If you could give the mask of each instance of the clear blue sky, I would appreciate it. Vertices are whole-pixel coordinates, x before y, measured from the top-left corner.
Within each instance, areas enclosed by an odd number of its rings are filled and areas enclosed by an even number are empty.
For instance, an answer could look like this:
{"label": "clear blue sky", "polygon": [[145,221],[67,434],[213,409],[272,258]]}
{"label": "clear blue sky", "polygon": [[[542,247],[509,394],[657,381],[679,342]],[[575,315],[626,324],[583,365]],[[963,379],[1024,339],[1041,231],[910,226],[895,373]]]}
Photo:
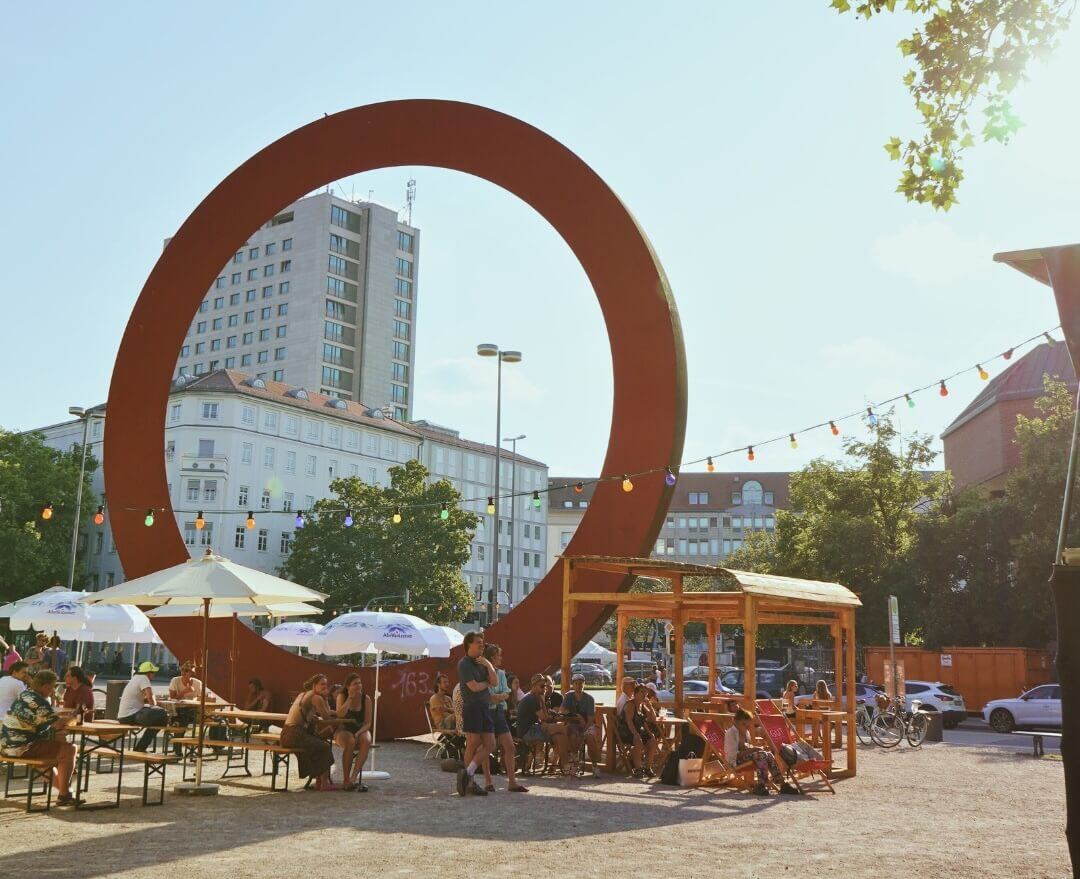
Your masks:
{"label": "clear blue sky", "polygon": [[[686,335],[690,393],[687,459],[802,427],[952,372],[1057,322],[1049,290],[990,260],[994,251],[1080,240],[1075,84],[1080,80],[1080,24],[1014,98],[1026,126],[1010,147],[982,146],[970,154],[959,204],[949,215],[905,203],[893,191],[897,169],[880,146],[891,136],[914,134],[915,117],[900,79],[906,68],[894,44],[911,26],[902,14],[868,24],[834,14],[825,1],[795,3],[750,4],[553,3],[530,7],[501,3],[341,4],[314,12],[293,3],[108,4],[55,10],[30,3],[8,7],[0,34],[0,73],[6,85],[0,162],[5,170],[0,235],[6,320],[2,329],[0,425],[20,430],[61,420],[68,406],[103,400],[122,328],[163,241],[220,179],[262,146],[324,113],[391,98],[432,97],[478,102],[515,115],[561,139],[605,178],[646,228],[671,280]],[[485,183],[447,172],[418,168],[386,171],[343,182],[341,187],[399,207],[410,175],[419,183],[414,220],[423,230],[415,412],[485,441],[493,439],[494,364],[474,357],[475,343],[490,341],[525,351],[524,363],[507,369],[503,434],[528,434],[519,450],[549,463],[553,473],[593,473],[602,461],[610,421],[611,366],[600,316],[583,274],[554,232],[514,198]],[[760,451],[753,466],[740,455],[717,463],[721,469],[794,469],[839,447],[825,431]],[[953,384],[948,399],[926,394],[901,425],[937,435],[981,384],[973,376]]]}

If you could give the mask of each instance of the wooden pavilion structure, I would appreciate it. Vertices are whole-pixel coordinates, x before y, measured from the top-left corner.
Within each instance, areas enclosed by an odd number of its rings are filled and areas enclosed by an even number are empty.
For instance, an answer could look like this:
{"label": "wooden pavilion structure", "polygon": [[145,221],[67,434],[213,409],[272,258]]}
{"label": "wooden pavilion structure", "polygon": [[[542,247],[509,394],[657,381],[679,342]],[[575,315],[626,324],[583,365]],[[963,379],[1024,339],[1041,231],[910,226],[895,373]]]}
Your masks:
{"label": "wooden pavilion structure", "polygon": [[[720,567],[675,562],[662,559],[594,556],[563,556],[563,597],[561,663],[563,688],[569,687],[574,615],[583,603],[611,605],[617,615],[616,686],[622,681],[626,622],[633,618],[669,619],[673,625],[674,683],[675,714],[684,716],[683,669],[683,625],[689,622],[704,622],[707,632],[709,669],[708,696],[714,696],[716,680],[716,633],[720,625],[738,625],[744,629],[744,702],[752,709],[757,687],[754,643],[760,625],[822,626],[828,628],[835,644],[836,697],[844,680],[847,685],[845,716],[841,726],[846,726],[847,767],[832,777],[854,776],[856,767],[855,700],[853,685],[855,678],[855,608],[861,606],[858,596],[840,584],[737,571]],[[631,577],[640,576],[669,580],[672,591],[647,593],[574,591],[579,571],[594,571]],[[685,577],[707,577],[719,580],[721,590],[684,592],[683,583]]]}

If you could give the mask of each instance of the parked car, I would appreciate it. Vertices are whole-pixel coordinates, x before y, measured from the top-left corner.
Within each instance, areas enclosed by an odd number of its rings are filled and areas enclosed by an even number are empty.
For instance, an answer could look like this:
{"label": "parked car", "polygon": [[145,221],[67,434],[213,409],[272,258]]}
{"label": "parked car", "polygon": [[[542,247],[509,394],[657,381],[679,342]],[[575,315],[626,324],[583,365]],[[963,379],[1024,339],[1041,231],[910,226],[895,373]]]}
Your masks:
{"label": "parked car", "polygon": [[[636,661],[626,660],[623,665],[623,674],[627,677],[632,677],[638,680],[642,680],[646,682],[655,680],[655,675],[656,663],[652,662]],[[670,678],[670,671],[668,675]]]}
{"label": "parked car", "polygon": [[[602,667],[594,663],[581,662],[571,664],[571,676],[578,674],[584,675],[586,684],[612,684],[612,674]],[[556,671],[553,677],[556,682],[561,682],[561,669]]]}
{"label": "parked car", "polygon": [[1056,684],[1049,684],[1036,687],[1015,698],[992,700],[985,705],[982,713],[985,720],[996,732],[1007,733],[1018,727],[1061,727],[1062,721],[1060,687]]}
{"label": "parked car", "polygon": [[[855,694],[856,706],[865,705],[870,708],[874,707],[875,696],[883,692],[883,688],[877,685],[855,683]],[[810,693],[796,696],[795,700],[796,706],[814,700],[814,693]],[[846,709],[846,685],[842,685],[843,692],[837,693],[833,692],[834,697],[838,699],[841,707]],[[835,690],[831,686],[829,690]]]}
{"label": "parked car", "polygon": [[[683,692],[684,696],[706,696],[708,692],[708,686],[707,681],[695,680],[686,679],[683,683]],[[674,691],[670,689],[657,690],[658,698],[662,701],[670,701],[674,700]],[[734,692],[719,684],[714,691],[718,694]]]}
{"label": "parked car", "polygon": [[[779,698],[788,679],[785,668],[758,668],[756,672],[756,691],[755,698]],[[745,681],[745,673],[743,668],[730,668],[721,674],[721,682],[724,687],[733,692],[744,693]]]}
{"label": "parked car", "polygon": [[906,689],[906,707],[911,711],[912,701],[919,700],[924,711],[941,711],[943,728],[952,729],[968,717],[962,695],[950,686],[939,682],[908,680],[905,685]]}

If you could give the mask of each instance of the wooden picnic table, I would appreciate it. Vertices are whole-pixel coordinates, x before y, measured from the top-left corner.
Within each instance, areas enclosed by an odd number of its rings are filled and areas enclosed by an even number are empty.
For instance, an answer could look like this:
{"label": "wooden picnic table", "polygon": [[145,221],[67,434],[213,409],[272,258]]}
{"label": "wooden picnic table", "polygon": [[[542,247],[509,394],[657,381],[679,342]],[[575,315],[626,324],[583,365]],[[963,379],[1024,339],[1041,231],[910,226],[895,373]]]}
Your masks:
{"label": "wooden picnic table", "polygon": [[[70,724],[65,731],[79,737],[75,770],[76,783],[75,796],[75,808],[98,809],[119,807],[123,775],[124,757],[124,745],[127,734],[142,729],[140,726],[109,721]],[[82,794],[89,789],[90,762],[92,758],[104,756],[118,761],[115,801],[111,802],[87,804],[82,801]]]}
{"label": "wooden picnic table", "polygon": [[286,713],[265,712],[228,707],[220,709],[214,712],[215,716],[225,719],[233,719],[245,721],[263,721],[280,724],[283,724],[287,717]]}
{"label": "wooden picnic table", "polygon": [[806,709],[797,706],[796,715],[797,722],[804,723],[808,721],[816,724],[820,722],[822,726],[822,739],[821,743],[823,758],[831,768],[832,764],[833,731],[835,725],[836,739],[835,745],[840,746],[842,742],[842,722],[848,717],[846,712],[833,709]]}

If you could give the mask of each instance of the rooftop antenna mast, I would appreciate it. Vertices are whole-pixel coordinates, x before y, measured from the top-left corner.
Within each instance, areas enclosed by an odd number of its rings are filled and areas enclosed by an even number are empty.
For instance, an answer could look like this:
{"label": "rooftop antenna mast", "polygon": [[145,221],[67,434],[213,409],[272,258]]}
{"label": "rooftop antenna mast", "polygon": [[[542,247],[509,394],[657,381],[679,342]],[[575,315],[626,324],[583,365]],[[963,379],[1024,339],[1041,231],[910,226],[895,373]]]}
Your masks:
{"label": "rooftop antenna mast", "polygon": [[416,196],[416,179],[408,179],[406,189],[406,225],[412,226],[412,211]]}

